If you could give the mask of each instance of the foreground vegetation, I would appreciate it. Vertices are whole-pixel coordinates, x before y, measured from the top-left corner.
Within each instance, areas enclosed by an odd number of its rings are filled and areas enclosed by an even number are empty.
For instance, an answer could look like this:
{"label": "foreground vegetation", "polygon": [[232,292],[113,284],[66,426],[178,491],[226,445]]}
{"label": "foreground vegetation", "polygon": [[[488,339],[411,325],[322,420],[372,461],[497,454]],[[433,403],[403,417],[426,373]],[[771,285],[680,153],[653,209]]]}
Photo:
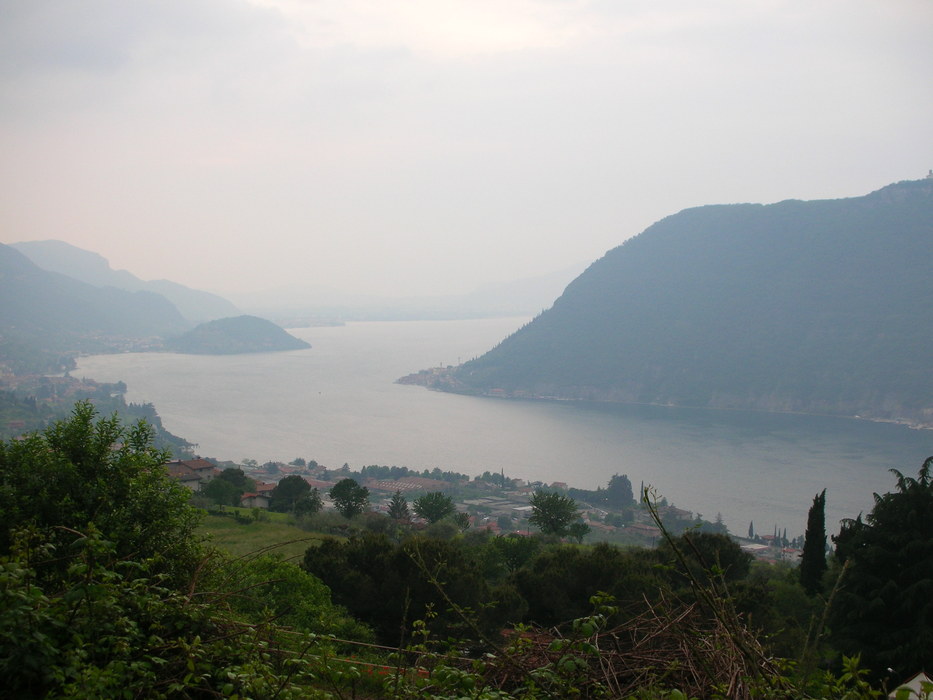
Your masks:
{"label": "foreground vegetation", "polygon": [[8,693],[15,697],[311,698],[315,697],[474,698],[617,697],[640,698],[873,698],[930,662],[928,609],[933,578],[933,490],[928,459],[915,479],[898,474],[897,491],[879,498],[875,511],[843,528],[835,556],[809,595],[796,569],[752,563],[727,536],[696,532],[670,537],[656,550],[564,544],[558,536],[500,537],[448,527],[442,518],[425,534],[410,530],[405,520],[349,513],[379,524],[306,545],[300,566],[265,552],[272,538],[294,538],[288,524],[244,516],[227,519],[262,545],[233,556],[204,542],[202,517],[161,468],[167,455],[152,446],[152,430],[145,422],[125,429],[117,418],[99,418],[89,403],[79,403],[70,418],[23,439],[0,444],[0,664]]}

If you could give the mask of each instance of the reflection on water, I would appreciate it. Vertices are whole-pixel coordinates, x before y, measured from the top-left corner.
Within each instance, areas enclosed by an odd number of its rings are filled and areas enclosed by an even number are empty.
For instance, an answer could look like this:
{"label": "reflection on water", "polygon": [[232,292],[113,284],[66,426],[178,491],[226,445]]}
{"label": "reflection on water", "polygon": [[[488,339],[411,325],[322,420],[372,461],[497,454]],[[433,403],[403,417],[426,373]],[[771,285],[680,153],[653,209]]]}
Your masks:
{"label": "reflection on water", "polygon": [[588,489],[605,484],[613,473],[628,474],[636,490],[641,482],[653,485],[673,503],[712,519],[719,512],[733,532],[744,534],[751,519],[760,533],[786,527],[789,536],[803,533],[812,496],[827,487],[827,529],[834,531],[838,520],[871,509],[873,491],[888,491],[895,485],[889,467],[912,475],[933,451],[933,431],[916,431],[900,426],[823,417],[583,403],[509,401],[438,393],[393,383],[398,377],[428,367],[465,361],[493,346],[528,319],[486,319],[469,321],[356,323],[341,327],[296,329],[293,333],[311,343],[312,349],[282,353],[214,357],[145,353],[83,358],[78,373],[102,381],[127,381],[129,401],[154,403],[168,430],[199,444],[200,454],[223,459],[291,460],[300,456],[329,466],[381,464],[453,470],[473,475],[489,470],[531,480],[562,481]]}

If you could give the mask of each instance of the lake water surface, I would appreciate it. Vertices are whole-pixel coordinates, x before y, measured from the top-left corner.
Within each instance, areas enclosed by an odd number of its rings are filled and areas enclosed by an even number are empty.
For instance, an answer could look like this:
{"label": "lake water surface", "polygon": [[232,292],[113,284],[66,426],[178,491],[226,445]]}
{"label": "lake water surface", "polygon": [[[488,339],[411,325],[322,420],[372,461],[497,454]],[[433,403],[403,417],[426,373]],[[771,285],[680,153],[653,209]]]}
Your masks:
{"label": "lake water surface", "polygon": [[139,353],[81,358],[76,375],[103,381],[126,381],[129,402],[153,402],[168,430],[197,444],[200,455],[232,460],[289,461],[299,456],[332,467],[378,464],[458,471],[472,475],[503,469],[508,476],[593,488],[605,484],[614,473],[627,474],[636,490],[641,482],[655,486],[671,503],[713,519],[718,512],[733,532],[744,535],[751,520],[763,535],[777,526],[791,537],[803,533],[812,496],[827,488],[827,530],[836,531],[838,520],[871,510],[873,493],[894,489],[891,466],[913,476],[933,449],[933,431],[827,417],[561,402],[512,401],[445,394],[393,383],[399,377],[431,366],[455,364],[483,353],[528,320],[511,318],[456,321],[351,323],[346,326],[296,329],[290,332],[312,344],[311,350],[228,356]]}

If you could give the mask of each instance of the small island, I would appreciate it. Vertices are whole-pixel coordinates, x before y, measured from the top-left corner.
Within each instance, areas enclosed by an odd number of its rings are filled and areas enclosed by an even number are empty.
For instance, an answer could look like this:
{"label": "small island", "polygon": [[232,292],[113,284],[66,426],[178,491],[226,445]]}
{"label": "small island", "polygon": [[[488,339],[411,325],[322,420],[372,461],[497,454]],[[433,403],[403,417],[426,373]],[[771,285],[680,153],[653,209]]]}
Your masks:
{"label": "small island", "polygon": [[251,315],[239,316],[220,319],[201,324],[185,334],[166,341],[166,349],[185,354],[237,354],[293,350],[311,348],[310,344],[293,336],[277,325],[267,320]]}

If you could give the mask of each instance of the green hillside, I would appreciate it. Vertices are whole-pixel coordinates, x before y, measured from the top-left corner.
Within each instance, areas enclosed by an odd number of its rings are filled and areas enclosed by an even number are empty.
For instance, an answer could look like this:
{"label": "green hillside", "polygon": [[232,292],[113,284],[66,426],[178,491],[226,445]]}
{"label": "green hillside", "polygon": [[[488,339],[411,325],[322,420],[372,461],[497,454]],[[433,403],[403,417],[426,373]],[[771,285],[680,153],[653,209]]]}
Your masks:
{"label": "green hillside", "polygon": [[933,179],[896,183],[866,196],[850,199],[711,206],[689,209],[658,222],[591,265],[548,310],[481,357],[460,366],[441,388],[462,392],[764,410],[814,412],[933,423],[933,279],[928,272],[933,256]]}
{"label": "green hillside", "polygon": [[254,316],[244,315],[221,319],[202,324],[181,336],[168,341],[165,345],[170,349],[183,353],[198,354],[231,354],[290,350],[309,348],[309,344],[291,335],[274,323]]}

